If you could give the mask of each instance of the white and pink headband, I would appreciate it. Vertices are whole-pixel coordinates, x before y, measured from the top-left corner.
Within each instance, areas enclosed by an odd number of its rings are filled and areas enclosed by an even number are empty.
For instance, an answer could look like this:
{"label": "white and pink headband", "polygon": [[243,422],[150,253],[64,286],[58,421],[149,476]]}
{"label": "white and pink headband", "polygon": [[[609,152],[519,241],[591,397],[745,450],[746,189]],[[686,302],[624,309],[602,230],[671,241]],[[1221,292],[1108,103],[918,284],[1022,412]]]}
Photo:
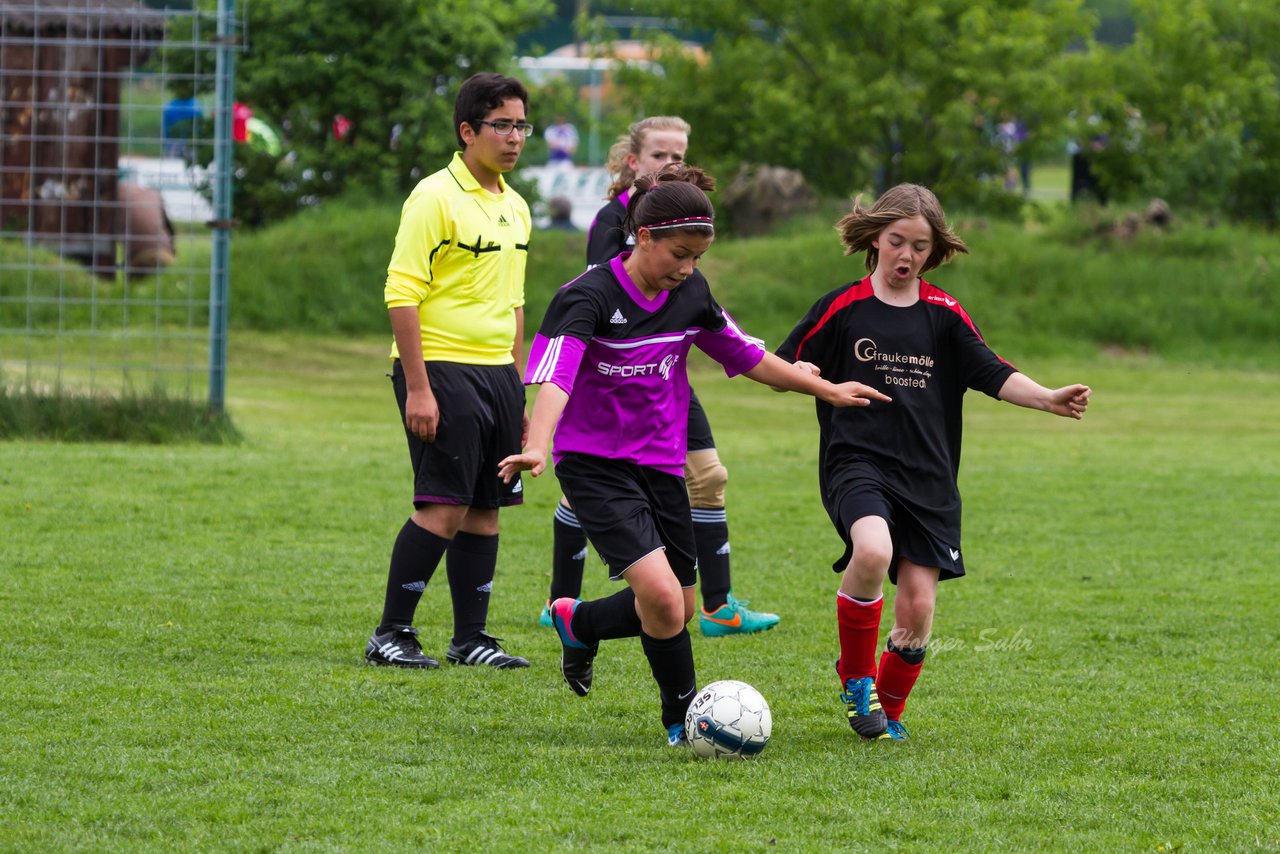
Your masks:
{"label": "white and pink headband", "polygon": [[639,226],[639,228],[647,228],[649,231],[692,226],[701,226],[710,228],[714,231],[714,221],[713,217],[707,216],[695,216],[675,219],[656,223],[649,225]]}

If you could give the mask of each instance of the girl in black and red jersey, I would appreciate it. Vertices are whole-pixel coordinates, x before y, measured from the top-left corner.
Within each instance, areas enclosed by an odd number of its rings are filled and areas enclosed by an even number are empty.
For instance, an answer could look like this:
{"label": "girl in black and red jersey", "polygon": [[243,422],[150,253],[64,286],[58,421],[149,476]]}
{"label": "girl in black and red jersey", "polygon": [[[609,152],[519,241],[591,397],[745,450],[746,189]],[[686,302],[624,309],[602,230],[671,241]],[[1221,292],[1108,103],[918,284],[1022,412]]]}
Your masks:
{"label": "girl in black and red jersey", "polygon": [[[907,738],[900,716],[922,666],[932,624],[938,581],[964,575],[960,544],[961,503],[957,483],[960,457],[963,395],[968,388],[1017,405],[1075,419],[1083,418],[1092,390],[1078,383],[1052,390],[1039,385],[994,354],[958,300],[919,277],[968,248],[948,227],[938,199],[925,187],[905,183],[889,190],[867,209],[859,201],[837,225],[847,255],[865,251],[868,277],[830,292],[817,302],[776,352],[781,357],[834,382],[857,381],[891,395],[893,403],[875,403],[853,417],[817,402],[820,431],[819,475],[823,504],[845,543],[845,553],[832,569],[843,573],[836,602],[840,648],[837,670],[850,725],[863,738]],[[897,586],[893,624],[877,669],[876,655],[885,575]]]}
{"label": "girl in black and red jersey", "polygon": [[573,693],[586,697],[594,681],[594,660],[601,641],[638,637],[659,689],[662,723],[670,746],[685,746],[684,717],[696,687],[693,651],[686,623],[692,618],[697,571],[694,526],[684,479],[688,399],[687,357],[694,346],[722,365],[729,376],[741,374],[760,383],[820,396],[834,407],[867,407],[872,399],[888,401],[888,396],[857,383],[832,384],[769,354],[760,340],[746,335],[712,297],[710,286],[696,266],[714,239],[714,210],[705,192],[714,185],[699,169],[679,165],[639,180],[628,210],[628,231],[636,235],[636,248],[586,272],[557,292],[548,306],[530,351],[525,383],[539,385],[524,451],[501,460],[499,474],[507,482],[528,470],[535,478],[546,470],[554,431],[555,474],[589,537],[608,565],[610,578],[628,585],[612,595],[590,601],[565,596],[550,603],[553,623],[562,643],[561,673]]}
{"label": "girl in black and red jersey", "polygon": [[[691,393],[688,409],[687,456],[685,467],[697,553],[702,604],[698,622],[703,635],[714,637],[769,630],[781,621],[776,614],[754,610],[732,593],[730,547],[725,502],[728,472],[718,456],[710,423],[696,395]],[[609,167],[616,177],[609,191],[610,201],[599,210],[589,229],[586,259],[588,268],[604,264],[636,245],[624,222],[637,177],[656,174],[665,167],[684,161],[691,126],[677,116],[650,116],[634,123],[609,151]],[[551,602],[560,597],[576,597],[580,595],[588,540],[570,503],[564,499],[557,505],[553,522],[553,565],[549,597],[540,617],[542,625],[552,626]]]}

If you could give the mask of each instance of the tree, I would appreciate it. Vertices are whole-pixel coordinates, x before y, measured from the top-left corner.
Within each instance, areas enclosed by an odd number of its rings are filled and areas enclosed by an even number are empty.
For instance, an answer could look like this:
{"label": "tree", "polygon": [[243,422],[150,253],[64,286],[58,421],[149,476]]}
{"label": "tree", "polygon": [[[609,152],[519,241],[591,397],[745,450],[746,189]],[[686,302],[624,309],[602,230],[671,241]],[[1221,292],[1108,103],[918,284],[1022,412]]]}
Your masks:
{"label": "tree", "polygon": [[[478,70],[505,70],[511,65],[516,35],[539,22],[551,10],[550,0],[333,0],[319,5],[310,0],[253,0],[244,6],[246,50],[237,61],[236,98],[283,133],[287,155],[278,157],[237,144],[236,212],[248,224],[258,224],[285,216],[314,201],[352,188],[375,193],[403,193],[423,174],[440,167],[457,146],[452,120],[453,99],[462,80]],[[335,132],[335,119],[341,115],[350,125],[345,133]]]}
{"label": "tree", "polygon": [[1280,220],[1280,174],[1274,166],[1280,159],[1280,10],[1273,3],[1250,0],[1137,0],[1135,42],[1108,59],[1114,84],[1105,117],[1107,127],[1127,140],[1125,145],[1105,150],[1097,163],[1104,179],[1121,191],[1161,196],[1176,204],[1274,224]]}
{"label": "tree", "polygon": [[983,199],[999,192],[985,177],[1004,173],[1004,155],[994,144],[994,125],[1003,118],[1020,118],[1034,134],[1027,144],[1031,154],[1057,146],[1061,127],[1075,103],[1060,70],[1071,45],[1088,45],[1095,19],[1078,0],[948,0],[924,4],[910,0],[801,0],[771,5],[759,0],[705,0],[696,4],[659,0],[654,5],[689,26],[716,31],[705,65],[671,50],[664,53],[665,78],[645,82],[631,77],[646,112],[677,112],[694,125],[693,156],[707,160],[764,162],[800,169],[818,187],[843,192],[907,180],[930,185],[951,202]]}

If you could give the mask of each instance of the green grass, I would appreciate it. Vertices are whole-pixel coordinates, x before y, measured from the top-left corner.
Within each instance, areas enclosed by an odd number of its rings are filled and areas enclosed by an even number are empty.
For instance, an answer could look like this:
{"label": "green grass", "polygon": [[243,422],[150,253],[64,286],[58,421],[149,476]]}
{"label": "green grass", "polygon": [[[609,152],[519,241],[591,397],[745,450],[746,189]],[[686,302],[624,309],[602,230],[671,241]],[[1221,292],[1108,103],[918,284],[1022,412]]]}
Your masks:
{"label": "green grass", "polygon": [[70,393],[58,390],[48,393],[30,388],[13,391],[0,384],[0,440],[42,438],[70,442],[141,442],[155,444],[190,441],[214,443],[235,443],[240,437],[227,413],[212,411],[204,401],[173,395],[160,388],[146,394],[127,393],[117,396]]}
{"label": "green grass", "polygon": [[[832,560],[839,545],[817,502],[812,404],[698,367],[697,385],[729,470],[736,592],[784,618],[765,636],[694,641],[701,682],[740,677],[759,687],[774,708],[774,741],[755,763],[702,763],[661,744],[654,687],[637,643],[606,643],[591,697],[579,700],[559,681],[555,635],[536,626],[548,579],[554,479],[526,480],[527,506],[503,514],[503,543],[490,626],[534,666],[525,672],[393,672],[361,666],[360,653],[379,612],[390,544],[405,516],[408,467],[385,372],[386,338],[259,336],[234,338],[229,408],[245,438],[240,445],[84,445],[42,441],[5,443],[0,477],[0,709],[0,847],[18,850],[746,850],[1259,850],[1280,847],[1280,746],[1275,522],[1280,485],[1273,426],[1280,417],[1280,374],[1128,358],[1021,358],[1021,367],[1047,384],[1086,380],[1097,389],[1088,419],[1077,424],[973,397],[968,408],[964,471],[967,579],[942,585],[933,651],[905,716],[915,740],[899,745],[856,743],[835,700]],[[417,619],[428,651],[441,656],[449,638],[448,594],[442,571],[427,590]],[[585,592],[611,590],[593,560]]]}
{"label": "green grass", "polygon": [[120,109],[121,154],[158,157],[163,155],[162,137],[163,108],[171,96],[156,79],[148,77],[138,77],[124,82],[121,88]]}
{"label": "green grass", "polygon": [[1031,185],[1029,198],[1035,201],[1048,202],[1068,200],[1070,195],[1070,162],[1065,160],[1061,162],[1047,162],[1034,165],[1031,174]]}

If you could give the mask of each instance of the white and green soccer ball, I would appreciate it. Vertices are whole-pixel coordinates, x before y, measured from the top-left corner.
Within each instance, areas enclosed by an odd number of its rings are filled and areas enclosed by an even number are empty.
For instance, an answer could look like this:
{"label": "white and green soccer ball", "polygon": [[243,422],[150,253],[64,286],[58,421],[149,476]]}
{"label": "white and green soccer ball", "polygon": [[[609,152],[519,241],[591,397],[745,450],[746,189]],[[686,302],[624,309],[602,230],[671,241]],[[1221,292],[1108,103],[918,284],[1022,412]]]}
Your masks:
{"label": "white and green soccer ball", "polygon": [[747,758],[757,756],[764,748],[771,737],[772,719],[768,704],[760,693],[750,685],[736,680],[723,680],[708,684],[698,692],[688,708],[685,723],[686,735],[694,753],[701,757],[734,758]]}

